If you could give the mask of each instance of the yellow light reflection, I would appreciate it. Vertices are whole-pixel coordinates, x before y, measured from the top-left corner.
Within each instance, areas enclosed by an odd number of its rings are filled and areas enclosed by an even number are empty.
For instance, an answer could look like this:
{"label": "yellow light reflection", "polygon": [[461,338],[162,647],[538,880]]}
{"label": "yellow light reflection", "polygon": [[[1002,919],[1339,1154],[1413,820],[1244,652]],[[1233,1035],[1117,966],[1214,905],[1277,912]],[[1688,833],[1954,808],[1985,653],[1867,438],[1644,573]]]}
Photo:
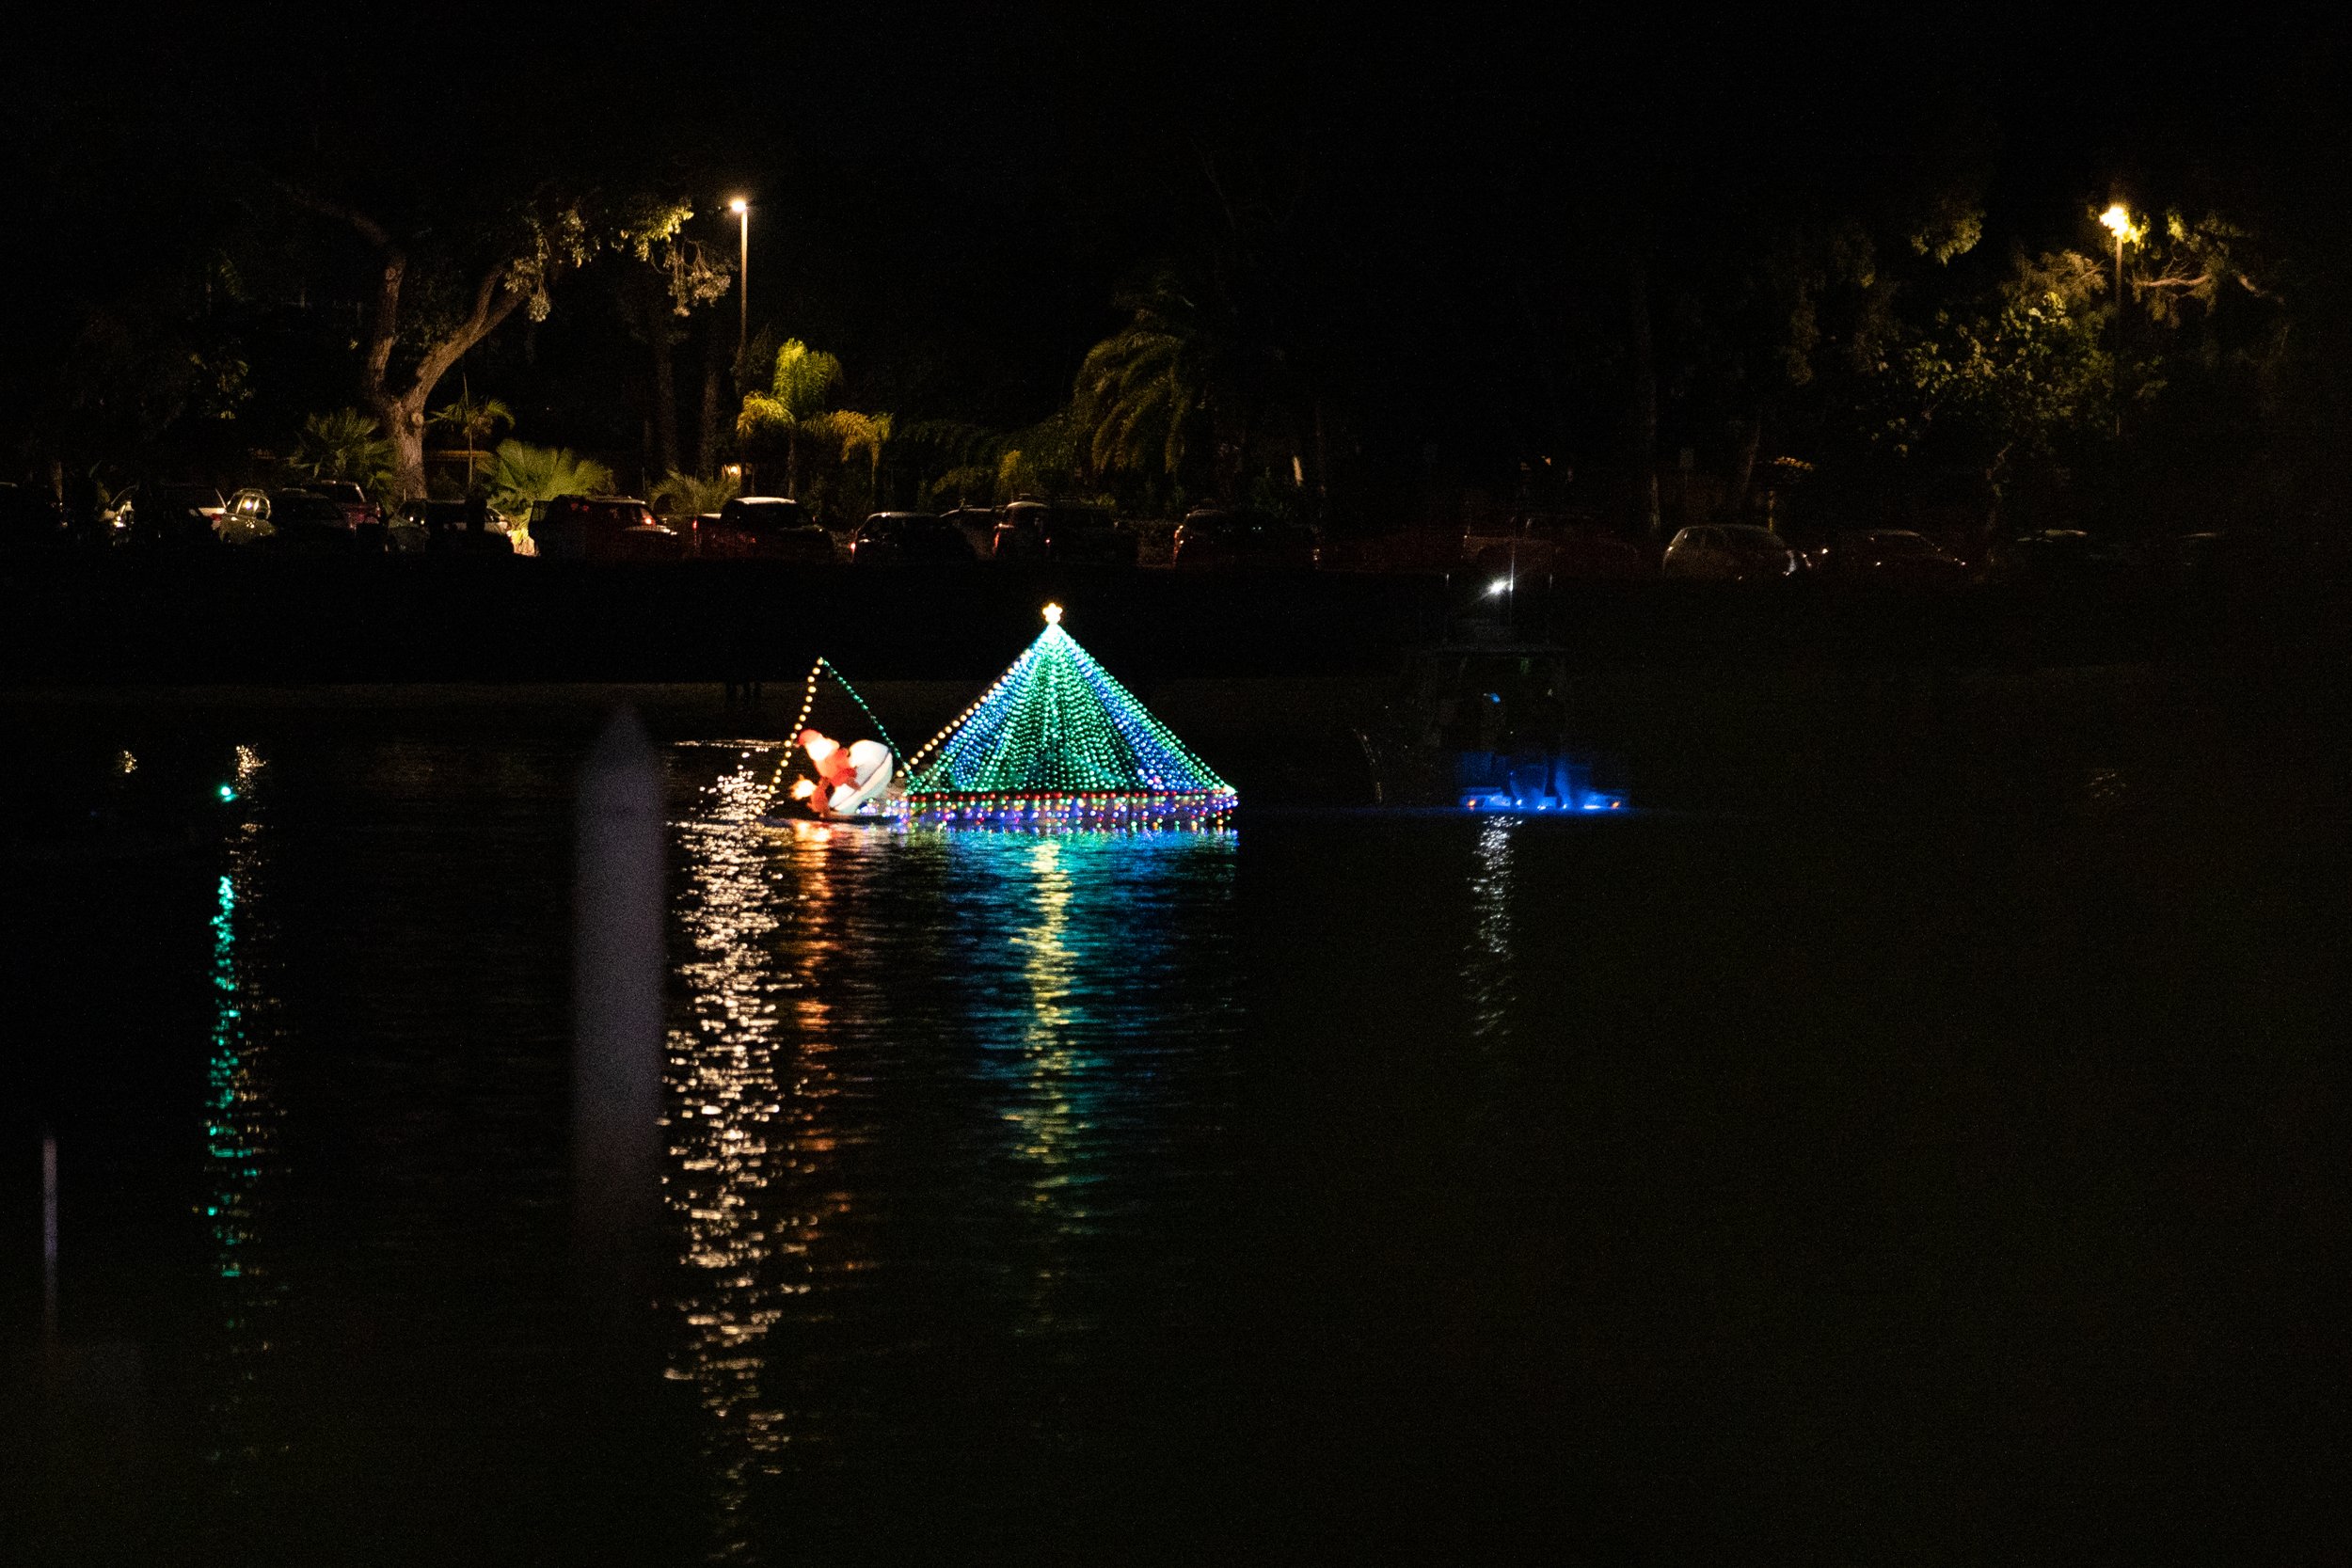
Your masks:
{"label": "yellow light reflection", "polygon": [[704,810],[681,826],[688,877],[679,909],[691,953],[681,971],[689,994],[690,1025],[671,1034],[668,1199],[689,1279],[675,1305],[686,1332],[669,1375],[693,1383],[708,1420],[720,1557],[741,1551],[734,1528],[755,1475],[780,1472],[784,1449],[796,1437],[785,1378],[796,1347],[770,1344],[798,1298],[810,1295],[818,1267],[855,1270],[856,1260],[820,1257],[831,1223],[850,1205],[833,1179],[835,1028],[808,974],[838,954],[842,942],[834,859],[863,849],[853,833],[836,847],[832,832],[813,821],[772,832],[757,827],[768,801],[767,766],[750,755],[708,790]]}
{"label": "yellow light reflection", "polygon": [[1023,1037],[1030,1093],[1021,1105],[1004,1116],[1022,1129],[1020,1152],[1039,1163],[1041,1168],[1031,1189],[1035,1202],[1048,1203],[1064,1181],[1068,1145],[1075,1126],[1070,1095],[1072,1082],[1084,1065],[1069,1042],[1074,995],[1073,957],[1065,941],[1073,892],[1073,878],[1064,862],[1064,845],[1056,838],[1041,838],[1029,851],[1027,868],[1034,879],[1034,923],[1009,939],[1026,954],[1023,969],[1031,998]]}

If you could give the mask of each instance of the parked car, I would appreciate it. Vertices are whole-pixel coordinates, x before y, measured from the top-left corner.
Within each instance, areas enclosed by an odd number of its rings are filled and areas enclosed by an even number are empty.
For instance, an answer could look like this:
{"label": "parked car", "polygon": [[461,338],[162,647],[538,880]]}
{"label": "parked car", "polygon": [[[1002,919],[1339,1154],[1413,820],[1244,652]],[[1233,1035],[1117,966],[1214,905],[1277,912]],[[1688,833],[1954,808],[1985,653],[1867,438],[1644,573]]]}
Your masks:
{"label": "parked car", "polygon": [[1320,548],[1312,528],[1248,510],[1205,507],[1189,511],[1175,531],[1171,564],[1184,570],[1311,569],[1319,563]]}
{"label": "parked car", "polygon": [[[364,540],[349,508],[338,498],[308,487],[269,493],[267,517],[276,548],[345,552],[364,547]],[[380,532],[375,546],[381,547]]]}
{"label": "parked car", "polygon": [[2130,573],[2137,563],[2131,552],[2120,544],[2076,529],[2045,529],[1997,542],[1986,552],[1985,574],[1993,581],[2015,584],[2047,585],[2117,581]]}
{"label": "parked car", "polygon": [[941,514],[942,521],[956,529],[962,534],[976,558],[984,559],[992,554],[994,530],[999,517],[994,508],[961,505]]}
{"label": "parked car", "polygon": [[514,548],[501,518],[480,500],[439,500],[405,501],[388,528],[389,547],[396,553],[511,556]]}
{"label": "parked car", "polygon": [[685,541],[672,530],[659,523],[647,503],[634,498],[566,496],[546,502],[529,525],[539,554],[551,559],[597,562],[675,560],[684,553]]}
{"label": "parked car", "polygon": [[221,543],[235,545],[252,544],[272,535],[270,493],[260,488],[245,487],[231,493],[215,522],[215,533]]}
{"label": "parked car", "polygon": [[789,498],[743,497],[727,499],[712,521],[696,520],[694,554],[710,559],[762,559],[815,564],[831,562],[838,559],[830,534],[811,517],[798,501]]}
{"label": "parked car", "polygon": [[1752,525],[1701,525],[1681,529],[1668,545],[1661,566],[1661,575],[1672,579],[1743,582],[1779,581],[1796,574],[1800,559],[1788,543],[1771,530]]}
{"label": "parked car", "polygon": [[342,508],[357,546],[361,550],[380,552],[388,548],[388,519],[384,509],[356,483],[337,480],[312,481],[301,487],[332,500]]}
{"label": "parked car", "polygon": [[1909,588],[1958,587],[1968,582],[1972,572],[1967,563],[1923,535],[1908,530],[1867,530],[1841,532],[1819,549],[1811,563],[1831,578],[1849,582]]}
{"label": "parked car", "polygon": [[1474,526],[1464,532],[1461,559],[1486,576],[1549,577],[1590,580],[1620,580],[1646,578],[1655,574],[1651,552],[1613,531],[1596,518],[1575,513],[1530,513],[1512,515],[1502,523]]}
{"label": "parked car", "polygon": [[316,481],[303,487],[334,500],[342,509],[348,524],[364,547],[371,544],[378,549],[384,546],[385,514],[381,506],[367,496],[358,484],[352,481]]}
{"label": "parked car", "polygon": [[209,484],[139,484],[133,485],[118,499],[114,512],[114,531],[117,544],[133,548],[206,546],[215,542],[215,528],[226,503],[217,488]]}
{"label": "parked car", "polygon": [[1657,575],[1657,563],[1650,550],[1600,526],[1572,524],[1565,528],[1554,542],[1548,571],[1554,578],[1588,580],[1629,580],[1648,578]]}
{"label": "parked car", "polygon": [[870,515],[856,531],[851,542],[851,564],[858,566],[914,564],[969,566],[977,560],[962,531],[931,514],[892,512]]}
{"label": "parked car", "polygon": [[1040,560],[1074,564],[1135,565],[1137,558],[1137,543],[1133,534],[1120,530],[1107,510],[1094,506],[1028,500],[1012,502],[1002,509],[993,537],[992,557],[997,560]]}

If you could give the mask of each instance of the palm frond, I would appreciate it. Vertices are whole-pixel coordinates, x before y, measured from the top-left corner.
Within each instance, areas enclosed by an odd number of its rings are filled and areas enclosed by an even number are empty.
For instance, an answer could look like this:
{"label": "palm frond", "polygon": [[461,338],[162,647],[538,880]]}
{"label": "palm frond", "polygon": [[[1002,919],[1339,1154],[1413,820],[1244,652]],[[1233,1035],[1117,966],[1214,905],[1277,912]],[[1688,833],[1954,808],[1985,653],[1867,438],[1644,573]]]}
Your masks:
{"label": "palm frond", "polygon": [[564,496],[610,492],[613,483],[612,471],[602,464],[582,458],[567,449],[536,447],[510,439],[498,445],[484,474],[491,504],[503,513],[526,516],[534,505]]}
{"label": "palm frond", "polygon": [[771,396],[794,422],[805,420],[821,411],[827,399],[842,378],[842,368],[838,358],[795,339],[785,341],[777,350]]}
{"label": "palm frond", "polygon": [[702,478],[673,468],[653,485],[648,498],[664,515],[690,515],[717,511],[740,492],[740,478],[723,474],[714,478]]}
{"label": "palm frond", "polygon": [[393,461],[392,444],[382,435],[376,419],[349,407],[306,418],[288,467],[303,476],[319,480],[348,480],[374,488],[390,473]]}

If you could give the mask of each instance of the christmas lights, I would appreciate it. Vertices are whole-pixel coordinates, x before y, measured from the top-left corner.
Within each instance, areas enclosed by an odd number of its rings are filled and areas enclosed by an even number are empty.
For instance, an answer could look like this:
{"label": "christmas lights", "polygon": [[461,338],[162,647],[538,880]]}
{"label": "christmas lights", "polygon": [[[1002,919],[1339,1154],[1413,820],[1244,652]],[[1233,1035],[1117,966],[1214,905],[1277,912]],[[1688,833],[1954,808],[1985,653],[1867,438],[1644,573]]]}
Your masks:
{"label": "christmas lights", "polygon": [[1182,742],[1061,628],[1059,606],[1046,606],[1044,631],[984,693],[910,759],[903,810],[918,821],[1012,826],[1143,829],[1220,825],[1237,802],[1234,790]]}
{"label": "christmas lights", "polygon": [[[796,738],[807,726],[817,699],[820,676],[829,674],[871,723],[894,757],[903,757],[903,752],[862,696],[829,660],[820,655],[814,660],[805,677],[803,698],[798,716],[787,735]],[[780,754],[768,787],[768,799],[772,802],[797,752],[794,744],[787,742]],[[805,800],[806,797],[795,789],[793,799]]]}

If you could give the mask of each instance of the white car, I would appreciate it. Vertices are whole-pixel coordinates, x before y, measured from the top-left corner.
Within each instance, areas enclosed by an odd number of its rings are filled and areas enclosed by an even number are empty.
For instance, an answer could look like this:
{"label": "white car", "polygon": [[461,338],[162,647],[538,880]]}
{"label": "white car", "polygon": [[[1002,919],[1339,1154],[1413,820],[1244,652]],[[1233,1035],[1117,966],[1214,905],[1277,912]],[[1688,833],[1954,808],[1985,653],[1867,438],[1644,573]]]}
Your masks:
{"label": "white car", "polygon": [[1706,525],[1682,528],[1668,545],[1661,565],[1661,576],[1668,578],[1741,582],[1772,581],[1793,577],[1799,569],[1799,556],[1779,535],[1765,528],[1750,525]]}

